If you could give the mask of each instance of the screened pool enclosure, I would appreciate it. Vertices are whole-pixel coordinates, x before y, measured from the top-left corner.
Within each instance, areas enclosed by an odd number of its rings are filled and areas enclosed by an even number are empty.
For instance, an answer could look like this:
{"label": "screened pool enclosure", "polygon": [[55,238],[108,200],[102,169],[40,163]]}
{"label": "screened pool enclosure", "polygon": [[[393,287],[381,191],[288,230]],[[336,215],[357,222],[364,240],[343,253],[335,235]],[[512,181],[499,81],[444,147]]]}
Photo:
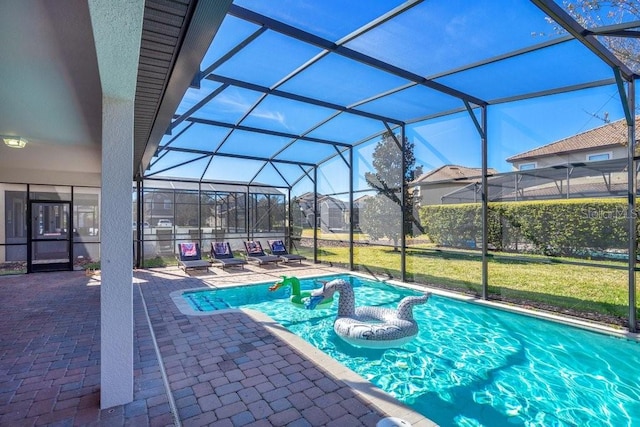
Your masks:
{"label": "screened pool enclosure", "polygon": [[[239,251],[243,241],[283,238],[291,251],[304,254],[310,262],[330,263],[351,269],[614,324],[636,331],[637,194],[636,83],[640,69],[640,11],[636,1],[516,0],[508,3],[492,1],[350,1],[146,1],[145,18],[154,21],[143,30],[136,104],[135,171],[132,189],[134,266],[166,265],[173,258],[179,241],[198,241],[206,253],[212,241],[227,240]],[[154,80],[162,66],[172,70],[160,92]],[[168,34],[180,40],[173,54],[164,44]],[[146,119],[152,126],[138,129]]]}
{"label": "screened pool enclosure", "polygon": [[[486,0],[474,2],[390,1],[374,2],[234,1],[216,29],[188,28],[212,43],[183,46],[202,59],[182,97],[175,99],[175,113],[158,144],[144,151],[143,206],[147,206],[148,182],[168,179],[175,188],[173,215],[188,207],[177,200],[189,193],[202,204],[184,217],[195,225],[175,224],[174,239],[197,237],[205,248],[212,239],[262,239],[277,235],[286,239],[292,250],[304,253],[309,259],[515,303],[531,305],[636,328],[636,256],[636,220],[635,81],[638,72],[640,15],[634,2],[568,2],[541,0],[502,3]],[[149,235],[155,227],[147,209],[139,209],[138,223],[151,220]],[[196,8],[194,20],[214,16]]]}

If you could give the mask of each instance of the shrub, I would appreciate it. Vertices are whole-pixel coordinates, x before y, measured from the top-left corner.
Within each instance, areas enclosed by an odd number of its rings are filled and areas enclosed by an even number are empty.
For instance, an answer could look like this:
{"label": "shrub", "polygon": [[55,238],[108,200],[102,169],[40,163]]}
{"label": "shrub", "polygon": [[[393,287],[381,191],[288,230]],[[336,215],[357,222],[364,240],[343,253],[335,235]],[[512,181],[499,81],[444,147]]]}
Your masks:
{"label": "shrub", "polygon": [[[577,199],[573,200],[558,200],[490,203],[488,207],[488,243],[490,248],[503,251],[527,252],[551,256],[589,256],[591,250],[622,249],[627,247],[628,226],[627,201],[623,199]],[[481,204],[457,204],[421,207],[420,218],[428,236],[436,244],[456,247],[469,246],[468,241],[481,241]]]}

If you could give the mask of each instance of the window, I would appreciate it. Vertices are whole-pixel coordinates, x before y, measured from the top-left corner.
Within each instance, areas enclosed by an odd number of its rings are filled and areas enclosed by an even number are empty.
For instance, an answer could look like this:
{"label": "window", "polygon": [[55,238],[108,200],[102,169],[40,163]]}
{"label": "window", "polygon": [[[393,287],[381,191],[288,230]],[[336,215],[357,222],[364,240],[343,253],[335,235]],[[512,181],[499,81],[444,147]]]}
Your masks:
{"label": "window", "polygon": [[591,154],[587,155],[587,161],[596,161],[609,160],[611,157],[611,153],[606,152],[608,153],[599,153]]}
{"label": "window", "polygon": [[99,194],[95,193],[92,194],[89,189],[83,189],[74,191],[74,205],[73,209],[74,219],[74,228],[78,236],[85,237],[94,236],[98,236],[100,215]]}
{"label": "window", "polygon": [[520,171],[526,170],[530,170],[535,169],[537,165],[536,164],[535,162],[530,162],[532,163],[525,163],[520,165],[519,168]]}

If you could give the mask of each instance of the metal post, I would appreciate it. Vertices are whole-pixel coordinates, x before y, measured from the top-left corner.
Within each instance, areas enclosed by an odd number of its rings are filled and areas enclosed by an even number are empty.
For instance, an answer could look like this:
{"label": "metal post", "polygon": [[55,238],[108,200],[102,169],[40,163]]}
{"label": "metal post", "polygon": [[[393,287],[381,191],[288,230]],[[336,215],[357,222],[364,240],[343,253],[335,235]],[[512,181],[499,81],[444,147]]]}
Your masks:
{"label": "metal post", "polygon": [[400,188],[401,192],[401,233],[400,237],[401,247],[401,254],[400,265],[401,279],[404,283],[406,280],[406,237],[405,228],[408,220],[407,215],[407,199],[406,195],[407,189],[407,183],[405,179],[406,165],[406,160],[405,153],[406,149],[405,132],[405,125],[403,124],[401,128],[401,173],[400,180],[401,184]]}
{"label": "metal post", "polygon": [[635,80],[631,80],[628,84],[628,105],[631,121],[627,117],[628,133],[628,207],[629,247],[628,246],[629,260],[628,268],[629,300],[629,332],[637,333],[636,285],[637,243],[637,229],[636,206],[637,183],[635,153],[635,92]]}
{"label": "metal post", "polygon": [[250,186],[247,186],[245,200],[246,198],[245,207],[245,222],[247,237],[247,241],[251,240],[250,227],[252,221],[250,221],[250,217],[253,213],[253,209],[251,208],[250,197]]}
{"label": "metal post", "polygon": [[488,186],[487,135],[487,105],[481,106],[481,121],[479,122],[469,102],[465,101],[465,105],[470,116],[481,138],[482,175],[482,195],[481,199],[482,207],[482,259],[481,264],[482,275],[481,279],[482,293],[482,299],[488,299],[488,207]]}
{"label": "metal post", "polygon": [[317,166],[314,166],[314,181],[313,204],[314,221],[313,228],[313,237],[314,259],[314,263],[318,263],[318,232],[317,228],[318,220],[318,201],[317,192],[318,188],[317,183]]}
{"label": "metal post", "polygon": [[202,220],[201,215],[202,211],[201,202],[202,204],[202,199],[201,192],[202,182],[199,182],[198,185],[198,205],[197,203],[198,209],[197,215],[198,233],[198,242],[201,249],[202,247]]}
{"label": "metal post", "polygon": [[349,150],[349,267],[352,272],[354,269],[354,208],[353,185],[353,147],[350,147]]}
{"label": "metal post", "polygon": [[287,234],[285,237],[285,242],[288,242],[288,249],[290,253],[293,248],[292,243],[292,238],[293,232],[292,234],[293,222],[292,211],[291,190],[290,186],[287,190],[287,196],[288,204],[287,217],[286,215],[287,223],[285,229]]}
{"label": "metal post", "polygon": [[144,245],[143,243],[144,235],[143,206],[144,206],[142,198],[143,193],[142,188],[142,180],[140,176],[136,176],[136,221],[137,225],[136,230],[136,248],[135,267],[139,269],[142,265],[143,255],[143,249]]}
{"label": "metal post", "polygon": [[482,252],[482,299],[488,299],[488,178],[487,139],[487,107],[483,106],[481,110],[482,114],[481,118],[482,122],[481,143],[482,167]]}

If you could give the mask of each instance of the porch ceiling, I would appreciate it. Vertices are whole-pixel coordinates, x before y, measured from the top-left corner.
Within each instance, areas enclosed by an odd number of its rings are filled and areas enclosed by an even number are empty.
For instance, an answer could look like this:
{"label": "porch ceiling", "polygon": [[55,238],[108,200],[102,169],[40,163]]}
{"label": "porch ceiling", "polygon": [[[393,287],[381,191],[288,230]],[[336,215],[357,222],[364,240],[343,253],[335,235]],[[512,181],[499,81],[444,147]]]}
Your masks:
{"label": "porch ceiling", "polygon": [[30,142],[24,150],[17,150],[6,147],[0,143],[0,170],[5,172],[33,168],[40,170],[76,172],[95,172],[100,166],[101,110],[101,90],[91,24],[87,2],[77,1],[64,2],[63,6],[58,2],[32,0],[0,2],[0,101],[0,134],[22,136]]}

